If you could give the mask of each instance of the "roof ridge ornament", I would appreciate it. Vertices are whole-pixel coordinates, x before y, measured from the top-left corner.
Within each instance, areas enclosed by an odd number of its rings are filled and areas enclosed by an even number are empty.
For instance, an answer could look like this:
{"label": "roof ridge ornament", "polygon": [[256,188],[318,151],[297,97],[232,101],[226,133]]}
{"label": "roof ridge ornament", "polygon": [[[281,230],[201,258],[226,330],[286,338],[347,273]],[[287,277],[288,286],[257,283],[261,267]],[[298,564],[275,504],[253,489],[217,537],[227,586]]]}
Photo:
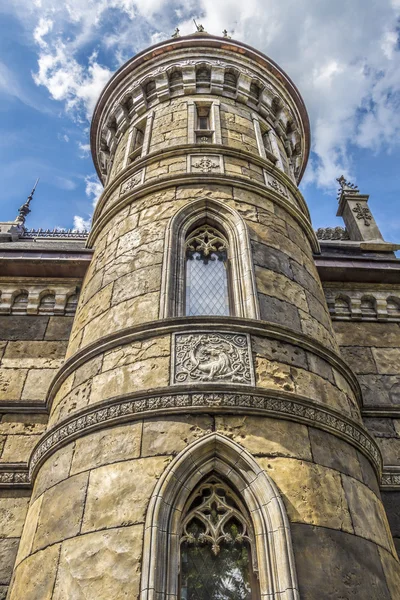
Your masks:
{"label": "roof ridge ornament", "polygon": [[16,219],[16,223],[21,227],[24,227],[24,225],[27,215],[31,212],[30,207],[30,203],[32,200],[40,178],[37,178],[33,188],[25,203],[19,208],[19,213]]}
{"label": "roof ridge ornament", "polygon": [[359,194],[359,187],[354,184],[346,180],[344,176],[342,174],[340,177],[335,180],[339,183],[340,187],[338,191],[338,198],[339,200],[342,193],[349,194]]}
{"label": "roof ridge ornament", "polygon": [[177,27],[171,37],[175,39],[181,37],[180,35],[180,31],[178,27]]}

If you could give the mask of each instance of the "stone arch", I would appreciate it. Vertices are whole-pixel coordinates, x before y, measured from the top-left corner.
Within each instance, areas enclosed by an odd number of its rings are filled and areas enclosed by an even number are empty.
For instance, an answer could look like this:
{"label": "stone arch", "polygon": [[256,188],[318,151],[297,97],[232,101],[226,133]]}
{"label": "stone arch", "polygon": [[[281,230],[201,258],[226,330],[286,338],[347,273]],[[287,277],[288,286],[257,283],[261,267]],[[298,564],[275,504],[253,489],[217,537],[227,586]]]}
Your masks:
{"label": "stone arch", "polygon": [[191,492],[204,477],[212,473],[222,476],[232,483],[240,495],[251,516],[255,535],[261,597],[273,600],[299,600],[299,594],[289,524],[283,502],[274,483],[246,450],[231,440],[217,433],[211,433],[192,443],[171,462],[156,485],[148,506],[145,528],[143,552],[143,566],[141,582],[141,600],[169,599],[174,600],[178,597],[179,528],[182,511]]}
{"label": "stone arch", "polygon": [[19,289],[14,292],[12,296],[11,307],[11,314],[26,314],[29,301],[29,292],[25,289]]}
{"label": "stone arch", "polygon": [[39,305],[38,310],[39,314],[53,314],[55,306],[56,299],[56,295],[55,291],[47,288],[41,292],[39,296]]}
{"label": "stone arch", "polygon": [[218,201],[203,198],[190,202],[176,213],[168,223],[165,239],[160,307],[160,318],[183,316],[184,299],[184,285],[185,265],[184,242],[188,232],[196,226],[206,222],[221,229],[228,239],[230,248],[232,305],[234,310],[234,316],[255,319],[259,318],[259,310],[249,232],[243,219],[234,209]]}

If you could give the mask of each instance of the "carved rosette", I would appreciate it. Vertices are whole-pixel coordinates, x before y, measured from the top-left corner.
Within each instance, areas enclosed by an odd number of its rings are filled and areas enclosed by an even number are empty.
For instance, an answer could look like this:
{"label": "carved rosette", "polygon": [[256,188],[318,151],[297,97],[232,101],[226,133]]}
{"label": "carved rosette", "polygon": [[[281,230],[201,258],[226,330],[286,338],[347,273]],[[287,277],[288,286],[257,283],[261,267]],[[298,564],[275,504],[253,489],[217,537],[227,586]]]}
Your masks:
{"label": "carved rosette", "polygon": [[134,188],[143,183],[144,174],[144,170],[141,170],[141,171],[135,174],[126,181],[120,185],[120,195],[124,194],[133,190]]}
{"label": "carved rosette", "polygon": [[250,343],[249,336],[241,334],[207,332],[197,333],[196,331],[183,334],[174,334],[172,342],[172,384],[180,384],[208,382],[224,382],[254,385],[254,377],[252,361],[250,359]]}

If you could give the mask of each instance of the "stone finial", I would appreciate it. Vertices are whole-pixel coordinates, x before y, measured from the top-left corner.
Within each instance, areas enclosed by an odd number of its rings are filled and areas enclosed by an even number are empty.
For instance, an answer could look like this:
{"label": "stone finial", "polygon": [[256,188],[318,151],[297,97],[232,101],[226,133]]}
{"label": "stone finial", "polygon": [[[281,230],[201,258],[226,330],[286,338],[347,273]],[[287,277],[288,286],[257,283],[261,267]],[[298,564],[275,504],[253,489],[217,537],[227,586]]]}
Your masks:
{"label": "stone finial", "polygon": [[231,39],[231,36],[228,35],[228,32],[225,28],[222,33],[223,33],[223,37],[229,39]]}
{"label": "stone finial", "polygon": [[180,37],[180,32],[179,28],[176,28],[174,32],[171,37],[175,39]]}
{"label": "stone finial", "polygon": [[31,212],[30,207],[30,202],[32,201],[37,185],[39,181],[38,177],[33,188],[25,203],[19,208],[19,213],[16,219],[16,223],[23,228],[27,215]]}

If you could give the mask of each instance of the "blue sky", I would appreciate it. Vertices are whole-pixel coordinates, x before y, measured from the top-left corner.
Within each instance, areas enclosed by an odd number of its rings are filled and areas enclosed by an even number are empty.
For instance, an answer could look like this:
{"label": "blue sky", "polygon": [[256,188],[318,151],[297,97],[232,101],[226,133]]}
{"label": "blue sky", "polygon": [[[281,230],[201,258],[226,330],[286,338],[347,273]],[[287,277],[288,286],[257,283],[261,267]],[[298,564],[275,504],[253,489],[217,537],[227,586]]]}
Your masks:
{"label": "blue sky", "polygon": [[183,35],[194,31],[192,17],[197,18],[209,32],[219,35],[225,27],[235,38],[251,44],[278,62],[294,80],[305,100],[311,120],[313,145],[310,163],[301,187],[310,208],[314,227],[342,224],[335,216],[337,207],[335,178],[343,173],[358,184],[362,192],[370,194],[370,206],[386,239],[400,242],[399,196],[400,192],[400,54],[399,36],[400,0],[245,0],[225,0],[218,4],[213,0],[35,0],[7,0],[0,7],[0,220],[13,220],[38,176],[40,182],[26,226],[35,228],[72,227],[87,224],[100,189],[88,151],[88,132],[91,113],[100,91],[114,71],[126,60],[147,46],[167,38],[178,25]]}

